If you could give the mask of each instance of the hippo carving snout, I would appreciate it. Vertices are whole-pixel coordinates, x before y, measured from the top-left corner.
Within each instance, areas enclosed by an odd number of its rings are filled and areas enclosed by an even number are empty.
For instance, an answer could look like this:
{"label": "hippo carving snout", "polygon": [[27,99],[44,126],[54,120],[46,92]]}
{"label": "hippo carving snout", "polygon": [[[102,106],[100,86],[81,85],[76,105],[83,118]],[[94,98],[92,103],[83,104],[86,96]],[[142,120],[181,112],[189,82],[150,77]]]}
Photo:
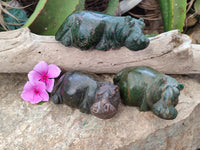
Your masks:
{"label": "hippo carving snout", "polygon": [[138,45],[139,50],[140,49],[144,49],[148,46],[150,41],[143,35],[142,35],[140,39],[137,41]]}
{"label": "hippo carving snout", "polygon": [[177,86],[177,87],[179,90],[183,90],[184,89],[184,85],[181,83],[180,82]]}
{"label": "hippo carving snout", "polygon": [[92,114],[102,119],[108,119],[113,117],[117,112],[116,108],[110,103],[108,102],[103,104],[101,101],[95,103],[91,106],[90,110]]}
{"label": "hippo carving snout", "polygon": [[54,104],[58,104],[63,102],[62,101],[61,97],[56,94],[52,96],[52,100]]}

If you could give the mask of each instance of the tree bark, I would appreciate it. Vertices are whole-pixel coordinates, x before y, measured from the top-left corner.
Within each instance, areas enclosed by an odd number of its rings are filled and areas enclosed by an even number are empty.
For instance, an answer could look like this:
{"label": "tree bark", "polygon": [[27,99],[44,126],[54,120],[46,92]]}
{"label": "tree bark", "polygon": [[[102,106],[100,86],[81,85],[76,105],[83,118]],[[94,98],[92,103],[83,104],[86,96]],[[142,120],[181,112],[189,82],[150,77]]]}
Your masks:
{"label": "tree bark", "polygon": [[124,47],[116,50],[102,51],[96,50],[82,51],[76,48],[72,47],[66,47],[59,42],[55,40],[54,36],[42,36],[31,33],[28,28],[21,28],[21,29],[10,31],[0,33],[0,73],[26,73],[33,69],[34,66],[40,61],[45,61],[49,64],[53,63],[57,65],[66,71],[79,70],[97,73],[118,73],[121,69],[132,66],[149,66],[157,70],[167,74],[179,74],[200,73],[200,45],[191,44],[191,40],[189,36],[180,33],[176,30],[171,31],[163,33],[150,39],[150,45],[146,49],[139,51],[131,51]]}

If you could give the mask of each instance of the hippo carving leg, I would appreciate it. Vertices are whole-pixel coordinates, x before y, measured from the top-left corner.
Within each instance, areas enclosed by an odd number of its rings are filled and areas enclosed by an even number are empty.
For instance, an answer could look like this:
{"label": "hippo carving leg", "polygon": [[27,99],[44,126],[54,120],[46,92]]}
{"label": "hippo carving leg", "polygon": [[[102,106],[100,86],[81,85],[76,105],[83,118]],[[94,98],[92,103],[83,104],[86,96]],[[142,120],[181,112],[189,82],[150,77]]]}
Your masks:
{"label": "hippo carving leg", "polygon": [[160,100],[159,100],[155,103],[152,106],[152,103],[147,100],[148,105],[153,107],[150,108],[154,114],[162,118],[167,119],[172,119],[176,118],[176,117],[178,113],[175,107],[178,103],[178,98],[177,98],[180,94],[180,90],[182,90],[182,84],[178,84],[178,85],[177,89],[176,87],[171,88],[170,86],[165,87],[162,89],[160,90],[162,91]]}
{"label": "hippo carving leg", "polygon": [[66,74],[61,76],[57,83],[54,87],[54,90],[52,92],[52,96],[53,94],[52,98],[52,102],[55,104],[62,104],[63,102],[61,95],[58,93],[62,93],[60,92],[64,90],[62,89],[65,87],[61,86],[63,81],[64,81],[66,77],[67,79],[70,74],[71,73],[68,73]]}

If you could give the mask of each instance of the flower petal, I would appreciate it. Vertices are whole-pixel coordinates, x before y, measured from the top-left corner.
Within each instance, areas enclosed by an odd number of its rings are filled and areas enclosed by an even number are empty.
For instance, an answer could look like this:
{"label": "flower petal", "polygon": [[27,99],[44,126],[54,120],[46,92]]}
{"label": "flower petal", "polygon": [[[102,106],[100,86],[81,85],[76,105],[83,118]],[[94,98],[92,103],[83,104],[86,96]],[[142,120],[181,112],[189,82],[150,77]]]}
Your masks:
{"label": "flower petal", "polygon": [[[45,102],[47,99],[46,93],[47,95],[48,93],[46,91],[46,87],[45,83],[39,81],[35,81],[35,82],[30,81],[25,84],[22,94],[21,95],[21,97],[26,101],[28,101],[32,103],[33,104],[39,103],[39,102],[44,100]],[[43,95],[42,97],[39,95]]]}
{"label": "flower petal", "polygon": [[48,92],[52,92],[54,84],[54,79],[47,79],[46,82],[46,89]]}
{"label": "flower petal", "polygon": [[35,85],[35,89],[36,87],[38,91],[42,91],[46,89],[46,86],[44,82],[36,81],[32,83]]}
{"label": "flower petal", "polygon": [[42,61],[40,62],[36,65],[35,66],[33,70],[34,70],[42,75],[47,74],[48,70],[48,64],[46,62]]}
{"label": "flower petal", "polygon": [[30,90],[35,91],[33,90],[34,84],[32,82],[28,81],[27,81],[25,85],[23,90],[29,91]]}
{"label": "flower petal", "polygon": [[28,75],[28,79],[31,81],[38,81],[42,79],[42,75],[37,72],[33,70],[29,72]]}
{"label": "flower petal", "polygon": [[61,71],[59,67],[53,64],[50,64],[48,67],[48,75],[46,75],[50,78],[57,78],[60,74]]}
{"label": "flower petal", "polygon": [[24,99],[26,101],[31,101],[33,99],[34,91],[34,86],[30,83],[32,82],[27,82],[25,85],[21,95],[22,99]]}
{"label": "flower petal", "polygon": [[48,93],[46,91],[46,87],[45,83],[39,81],[35,81],[34,83],[33,81],[34,87],[38,92],[37,95],[35,92],[34,95],[33,100],[29,102],[33,103],[31,104],[36,104],[42,101],[43,101],[43,97],[39,96],[45,92]]}
{"label": "flower petal", "polygon": [[47,90],[43,90],[42,92],[41,90],[40,96],[42,99],[42,101],[48,101],[49,99],[49,94],[45,91]]}
{"label": "flower petal", "polygon": [[41,96],[39,94],[35,94],[32,101],[29,101],[33,104],[36,104],[42,101],[43,100]]}

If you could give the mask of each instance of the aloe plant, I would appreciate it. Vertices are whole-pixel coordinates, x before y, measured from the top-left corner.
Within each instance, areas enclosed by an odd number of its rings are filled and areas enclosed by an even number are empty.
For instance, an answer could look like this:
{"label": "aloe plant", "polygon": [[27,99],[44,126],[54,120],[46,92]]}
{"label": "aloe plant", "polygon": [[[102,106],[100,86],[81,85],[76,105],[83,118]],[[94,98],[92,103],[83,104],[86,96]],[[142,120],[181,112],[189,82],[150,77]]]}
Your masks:
{"label": "aloe plant", "polygon": [[[30,18],[24,26],[24,27],[28,27],[32,30],[31,31],[37,34],[46,35],[55,35],[55,34],[60,26],[64,21],[67,16],[76,11],[80,11],[84,9],[85,7],[85,0],[55,0],[40,0],[38,3],[34,12],[31,16]],[[119,1],[120,0],[110,0],[109,3],[108,7],[106,11],[109,14],[114,15],[118,5]]]}
{"label": "aloe plant", "polygon": [[55,0],[40,0],[34,12],[31,16],[27,23],[23,26],[30,26],[28,27],[32,30],[31,31],[37,34],[48,35],[54,35],[58,29],[61,24],[62,24],[66,17],[74,11],[76,7],[79,2],[79,0]]}
{"label": "aloe plant", "polygon": [[186,0],[159,0],[161,12],[162,13],[162,17],[164,26],[164,30],[167,31],[174,29],[178,29],[182,32],[183,31],[184,23],[186,15],[186,7],[187,3]]}
{"label": "aloe plant", "polygon": [[194,4],[195,14],[200,15],[200,0],[196,0]]}
{"label": "aloe plant", "polygon": [[108,8],[106,10],[106,14],[113,15],[115,15],[116,10],[119,4],[119,0],[109,0]]}
{"label": "aloe plant", "polygon": [[40,0],[37,5],[34,11],[30,17],[29,18],[27,22],[25,23],[23,27],[29,27],[34,21],[40,13],[44,7],[47,2],[47,0]]}

